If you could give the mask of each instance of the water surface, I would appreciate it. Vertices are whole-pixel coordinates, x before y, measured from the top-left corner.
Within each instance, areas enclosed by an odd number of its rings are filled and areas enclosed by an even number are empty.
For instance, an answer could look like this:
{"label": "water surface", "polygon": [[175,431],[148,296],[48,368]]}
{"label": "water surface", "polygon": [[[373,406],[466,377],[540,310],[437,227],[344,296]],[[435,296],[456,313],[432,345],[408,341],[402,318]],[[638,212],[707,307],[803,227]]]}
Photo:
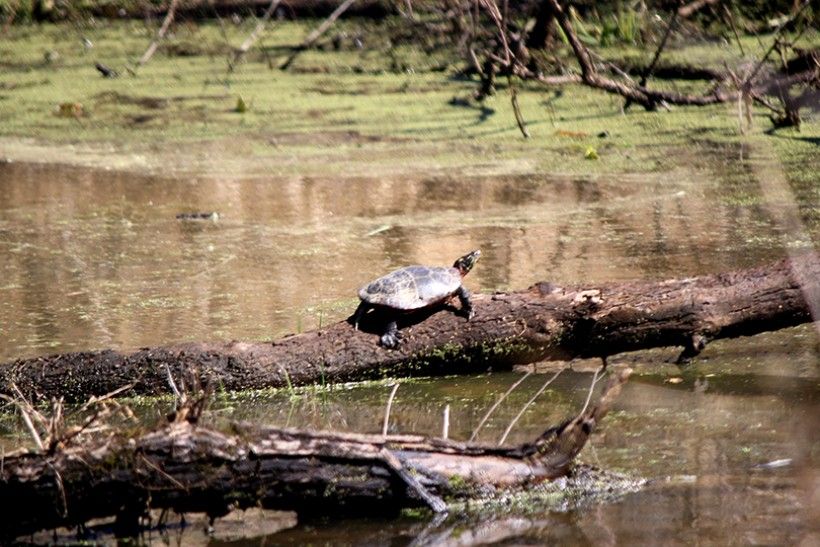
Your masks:
{"label": "water surface", "polygon": [[[356,288],[378,274],[408,263],[448,264],[469,250],[480,248],[484,255],[465,283],[475,291],[523,288],[538,280],[573,283],[689,276],[767,263],[817,238],[816,227],[807,224],[798,238],[784,227],[784,214],[817,208],[812,196],[772,201],[749,172],[715,164],[711,176],[694,179],[666,174],[596,178],[440,175],[330,178],[196,175],[172,177],[64,166],[0,163],[0,362],[47,353],[110,347],[125,349],[189,340],[269,339],[343,319],[356,308]],[[573,543],[788,544],[816,541],[820,485],[818,337],[812,325],[710,345],[694,365],[683,371],[672,365],[676,349],[617,356],[613,362],[633,365],[638,372],[580,459],[654,480],[649,488],[613,503],[564,512],[534,509],[523,514],[499,514],[496,518],[460,516],[438,523],[425,518],[307,522],[246,544],[441,544],[464,545],[491,541],[513,544]],[[278,425],[366,432],[380,431],[389,385],[229,395],[218,400],[209,419],[217,424],[240,418]],[[452,438],[467,439],[486,410],[524,371],[401,382],[391,414],[390,431],[440,435],[443,409],[450,405]],[[564,373],[523,416],[508,442],[528,440],[582,407],[595,362],[583,362]],[[477,438],[492,443],[547,377],[541,365],[496,412]],[[27,442],[8,415],[1,422],[4,450]],[[218,221],[180,221],[178,213],[218,211]],[[136,406],[146,422],[160,419],[164,408]]]}

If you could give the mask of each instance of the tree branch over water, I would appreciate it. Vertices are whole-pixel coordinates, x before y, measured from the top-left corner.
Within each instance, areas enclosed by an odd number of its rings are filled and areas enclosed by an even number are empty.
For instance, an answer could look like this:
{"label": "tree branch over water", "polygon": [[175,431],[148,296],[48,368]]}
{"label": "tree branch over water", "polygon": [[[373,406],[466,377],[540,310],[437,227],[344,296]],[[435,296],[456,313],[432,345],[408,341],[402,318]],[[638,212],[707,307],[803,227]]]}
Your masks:
{"label": "tree branch over water", "polygon": [[[595,65],[592,52],[584,45],[576,33],[567,11],[559,0],[544,0],[548,5],[551,13],[560,27],[571,47],[581,69],[581,82],[585,85],[624,97],[628,104],[637,103],[649,110],[653,110],[664,104],[690,106],[704,106],[732,101],[744,96],[755,98],[763,95],[771,84],[767,81],[757,81],[755,76],[777,43],[776,39],[769,51],[758,63],[751,75],[736,89],[724,89],[720,86],[716,86],[709,92],[702,94],[688,94],[648,88],[646,83],[669,36],[669,32],[679,16],[684,17],[707,2],[695,2],[676,11],[658,48],[655,57],[639,83],[615,80],[602,74]],[[809,0],[804,0],[801,4],[796,5],[791,16],[779,26],[776,32],[776,38],[787,23],[797,21],[809,4]],[[805,71],[797,81],[788,84],[817,81],[817,69]]]}
{"label": "tree branch over water", "polygon": [[812,253],[758,268],[681,279],[559,287],[542,281],[523,291],[473,296],[475,316],[470,322],[450,310],[432,309],[398,319],[405,338],[398,350],[386,350],[376,343],[385,321],[371,312],[360,325],[359,332],[346,320],[318,330],[263,343],[237,342],[187,343],[128,352],[108,350],[64,354],[20,360],[0,366],[0,393],[13,395],[10,385],[17,385],[26,397],[37,399],[63,398],[80,402],[94,395],[104,395],[130,383],[135,385],[124,394],[167,394],[168,368],[176,378],[196,375],[203,384],[210,382],[227,391],[363,380],[389,376],[422,376],[508,369],[517,364],[582,357],[606,357],[622,352],[669,346],[683,347],[682,360],[693,358],[710,340],[751,335],[813,321],[808,302],[820,303],[820,259]]}

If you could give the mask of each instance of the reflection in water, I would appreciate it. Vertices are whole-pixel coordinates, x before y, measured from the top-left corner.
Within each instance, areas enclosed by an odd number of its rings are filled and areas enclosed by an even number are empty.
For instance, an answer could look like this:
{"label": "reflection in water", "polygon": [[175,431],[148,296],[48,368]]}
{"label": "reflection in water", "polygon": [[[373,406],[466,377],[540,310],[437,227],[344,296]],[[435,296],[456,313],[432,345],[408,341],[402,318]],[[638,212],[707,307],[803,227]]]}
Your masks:
{"label": "reflection in water", "polygon": [[[569,283],[692,275],[761,263],[784,255],[781,235],[767,215],[777,204],[761,207],[758,185],[739,176],[622,176],[615,179],[519,176],[510,177],[254,178],[159,178],[124,172],[0,163],[0,361],[49,352],[107,347],[128,348],[185,340],[267,339],[347,317],[357,305],[356,288],[377,275],[409,263],[448,264],[468,250],[482,248],[482,260],[466,282],[471,290],[519,289],[541,279]],[[433,525],[425,518],[306,523],[266,538],[270,544],[432,544],[468,545],[491,541],[507,543],[797,543],[816,520],[819,451],[817,333],[808,327],[710,345],[695,365],[683,371],[658,365],[664,352],[619,356],[639,371],[583,456],[586,461],[656,479],[654,486],[614,504],[561,513],[532,509],[523,514],[456,517]],[[374,385],[311,391],[225,395],[209,418],[219,426],[234,418],[287,426],[366,432],[380,432],[389,387]],[[486,410],[521,373],[402,382],[391,412],[392,432],[435,434],[441,430],[442,410],[450,404],[450,436],[466,440]],[[529,440],[583,405],[590,375],[566,372],[524,415],[508,442]],[[533,374],[504,402],[478,436],[481,442],[494,442],[544,379]],[[0,418],[0,448],[9,449],[23,442],[8,415]],[[220,221],[181,222],[176,213],[218,210]],[[159,420],[164,410],[153,403],[141,411],[145,422]],[[754,468],[760,464],[788,458],[794,464],[780,468]],[[670,374],[683,377],[680,384],[666,383]]]}
{"label": "reflection in water", "polygon": [[[467,283],[474,290],[519,289],[543,279],[564,283],[689,275],[754,264],[782,255],[779,237],[761,208],[734,204],[735,186],[728,190],[706,182],[647,175],[603,179],[520,176],[467,176],[352,178],[162,178],[115,171],[9,163],[0,164],[0,337],[0,361],[49,352],[108,347],[126,348],[197,339],[268,339],[346,317],[356,307],[355,289],[376,275],[410,263],[449,264],[469,249],[482,248],[485,257]],[[177,221],[178,212],[219,211],[220,221]],[[721,196],[726,190],[732,198],[727,206]]]}
{"label": "reflection in water", "polygon": [[[810,498],[817,483],[820,413],[820,387],[817,376],[800,378],[783,374],[816,364],[817,354],[811,351],[810,326],[770,341],[793,340],[755,365],[762,371],[777,366],[781,375],[766,376],[763,388],[754,388],[754,374],[719,372],[738,368],[738,355],[726,346],[701,371],[684,372],[684,382],[672,385],[665,374],[645,374],[634,377],[581,456],[582,461],[652,479],[647,488],[612,503],[587,505],[561,513],[535,505],[485,509],[479,506],[438,520],[429,515],[380,518],[307,520],[262,538],[268,544],[382,545],[387,544],[437,545],[528,544],[733,544],[796,544],[813,529]],[[385,382],[334,388],[231,394],[219,398],[207,416],[208,426],[225,427],[234,420],[337,431],[379,432],[391,386]],[[466,441],[488,407],[522,375],[521,371],[478,376],[401,381],[391,412],[392,433],[439,434],[444,406],[451,406],[450,437]],[[583,405],[591,374],[568,371],[561,375],[527,412],[517,426],[511,444],[534,438],[547,426],[574,414]],[[499,407],[481,433],[480,442],[494,442],[544,380],[544,374],[532,374]],[[157,422],[167,409],[136,401],[134,408],[144,422]],[[246,537],[262,536],[272,526],[254,522],[254,518],[281,520],[281,516],[247,516]],[[658,366],[651,353],[632,355],[633,365],[657,372]],[[180,532],[183,543],[196,545],[209,542],[198,529]],[[234,532],[236,516],[228,524],[215,524],[218,538]],[[792,460],[791,464],[766,468],[759,464],[779,460]],[[802,356],[785,366],[783,359]],[[247,539],[245,544],[259,544],[260,539]]]}

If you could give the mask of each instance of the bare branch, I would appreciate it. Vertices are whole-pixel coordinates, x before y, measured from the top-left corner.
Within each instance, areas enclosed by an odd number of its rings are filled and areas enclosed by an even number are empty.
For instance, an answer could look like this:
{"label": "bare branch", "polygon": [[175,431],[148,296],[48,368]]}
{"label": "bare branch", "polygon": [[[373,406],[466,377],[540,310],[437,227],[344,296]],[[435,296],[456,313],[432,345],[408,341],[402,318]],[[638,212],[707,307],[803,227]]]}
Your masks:
{"label": "bare branch", "polygon": [[281,70],[286,70],[301,52],[311,47],[333,24],[356,0],[346,0],[335,9],[327,18],[323,23],[312,32],[308,36],[300,45],[295,48],[292,53],[280,67]]}
{"label": "bare branch", "polygon": [[384,419],[383,424],[382,435],[386,436],[388,432],[389,420],[391,410],[393,401],[397,390],[399,386],[399,383],[395,383],[391,392],[386,406]]}
{"label": "bare branch", "polygon": [[[675,10],[670,21],[666,27],[664,34],[656,50],[652,60],[648,66],[642,72],[639,84],[642,87],[646,86],[648,79],[652,74],[660,58],[661,54],[665,48],[672,31],[676,25],[680,10]],[[632,100],[627,98],[623,108],[626,110],[631,106]],[[682,2],[682,0],[678,0],[678,7]]]}
{"label": "bare branch", "polygon": [[525,412],[546,389],[566,368],[561,368],[548,380],[547,380],[531,399],[527,402],[521,410],[510,423],[502,435],[497,444],[500,446],[504,443],[515,425],[523,415]]}
{"label": "bare branch", "polygon": [[482,418],[469,438],[468,442],[473,442],[475,439],[478,433],[492,414],[511,392],[519,386],[524,380],[532,374],[532,371],[528,371],[507,390],[492,406]]}
{"label": "bare branch", "polygon": [[280,4],[282,0],[272,0],[270,4],[258,22],[254,30],[239,47],[236,49],[232,58],[229,62],[229,71],[233,71],[235,67],[241,59],[250,49],[254,45],[264,32],[265,26],[273,14]]}
{"label": "bare branch", "polygon": [[154,54],[160,43],[164,37],[174,19],[175,13],[179,0],[172,0],[165,18],[160,28],[152,41],[137,63],[138,67],[142,66],[148,62]]}
{"label": "bare branch", "polygon": [[759,61],[746,79],[743,84],[743,89],[749,89],[751,85],[762,66],[771,54],[778,46],[779,42],[779,38],[785,28],[799,16],[809,4],[811,0],[805,0],[792,15],[781,23],[775,31],[772,44],[765,54]]}

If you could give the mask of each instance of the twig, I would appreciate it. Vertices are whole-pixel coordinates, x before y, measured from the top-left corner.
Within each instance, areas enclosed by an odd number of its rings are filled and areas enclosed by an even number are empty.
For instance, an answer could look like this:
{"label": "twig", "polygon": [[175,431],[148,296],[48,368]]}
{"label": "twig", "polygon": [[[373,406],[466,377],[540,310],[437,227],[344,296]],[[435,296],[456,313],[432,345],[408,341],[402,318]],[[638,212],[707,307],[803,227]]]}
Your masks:
{"label": "twig", "polygon": [[512,80],[512,76],[508,74],[508,86],[510,93],[512,106],[517,125],[524,138],[530,138],[530,134],[526,126],[526,124],[521,113],[517,98],[517,93]]}
{"label": "twig", "polygon": [[157,465],[149,460],[146,456],[141,454],[140,457],[144,463],[159,473],[164,477],[174,484],[179,488],[183,490],[187,490],[186,486],[178,480],[166,472]]}
{"label": "twig", "polygon": [[12,400],[16,404],[23,404],[30,415],[34,417],[43,429],[47,429],[48,426],[46,421],[42,414],[38,412],[23,394],[16,383],[12,382],[11,387],[14,393],[15,393],[19,400]]}
{"label": "twig", "polygon": [[0,394],[0,398],[8,401],[16,406],[20,411],[24,421],[33,439],[39,450],[44,451],[44,444],[39,433],[34,424],[31,416],[34,415],[42,427],[47,431],[48,425],[43,418],[26,399],[17,385],[12,382],[11,387],[17,396],[17,399],[13,399],[5,395]]}
{"label": "twig", "polygon": [[256,42],[261,36],[264,31],[265,25],[270,19],[272,15],[278,7],[282,0],[272,0],[268,7],[258,22],[254,30],[234,53],[232,60],[229,61],[229,71],[233,71],[236,64],[240,61],[242,57]]}
{"label": "twig", "polygon": [[770,110],[774,113],[781,116],[785,115],[785,112],[779,108],[766,98],[760,94],[754,93],[752,96],[753,100],[766,108]]}
{"label": "twig", "polygon": [[399,383],[395,383],[388,399],[384,417],[382,435],[386,437],[388,430],[389,420],[392,404],[397,390],[399,386]]}
{"label": "twig", "polygon": [[[512,76],[517,59],[509,47],[507,24],[508,0],[504,0],[503,8],[503,12],[499,10],[495,0],[479,0],[493,21],[498,31],[503,53],[503,59],[498,58],[491,53],[487,57],[494,58],[503,65],[507,73],[508,82],[508,86],[510,93],[511,103],[517,125],[524,138],[530,138],[530,134],[527,128],[519,106],[516,89],[513,83]],[[488,74],[489,81],[491,82],[492,75]]]}
{"label": "twig", "polygon": [[346,0],[337,7],[319,27],[318,27],[298,46],[294,50],[285,62],[280,67],[281,70],[286,70],[301,52],[311,47],[323,33],[327,31],[333,24],[356,0]]}
{"label": "twig", "polygon": [[492,414],[498,407],[511,393],[514,390],[528,377],[532,374],[532,371],[527,371],[523,376],[510,386],[510,388],[495,402],[482,418],[469,438],[468,442],[473,442],[481,429]]}
{"label": "twig", "polygon": [[179,0],[172,0],[165,18],[160,28],[152,41],[142,56],[137,63],[137,67],[142,66],[148,62],[154,54],[159,45],[160,42],[164,37],[174,18],[177,5]]}
{"label": "twig", "polygon": [[748,89],[762,66],[771,54],[777,47],[779,42],[779,37],[788,24],[794,21],[810,3],[810,0],[805,0],[795,12],[787,19],[781,22],[781,23],[775,31],[772,44],[765,54],[756,65],[750,74],[743,83],[743,89]]}
{"label": "twig", "polygon": [[21,403],[18,407],[22,415],[24,421],[39,450],[44,451],[44,446],[43,442],[32,421],[30,416],[25,407]]}
{"label": "twig", "polygon": [[61,516],[65,518],[68,514],[67,500],[66,496],[65,489],[62,477],[60,473],[53,464],[49,462],[48,467],[54,472],[56,485],[57,485],[60,496],[62,508]]}
{"label": "twig", "polygon": [[405,2],[407,13],[410,19],[415,19],[415,16],[411,0],[405,0]]}
{"label": "twig", "polygon": [[55,439],[59,439],[59,432],[62,427],[63,419],[63,398],[52,401],[52,409],[47,430],[48,435],[47,439],[50,451],[55,445]]}
{"label": "twig", "polygon": [[215,19],[217,20],[221,36],[228,47],[230,43],[225,26],[224,20],[220,15],[215,3],[215,0],[208,0],[208,3],[212,10]]}
{"label": "twig", "polygon": [[740,51],[741,56],[745,58],[745,53],[735,23],[733,15],[729,9],[726,4],[723,4],[723,9],[728,19],[731,28],[733,32]]}
{"label": "twig", "polygon": [[[99,397],[93,396],[85,403],[79,408],[77,412],[81,412],[87,410],[91,405],[98,404],[102,402],[112,398],[119,394],[132,388],[136,385],[136,382],[132,382],[132,383],[122,386],[106,394]],[[166,370],[168,370],[168,367],[166,363]],[[169,373],[170,376],[170,370]]]}
{"label": "twig", "polygon": [[[666,27],[665,32],[656,50],[650,65],[643,70],[638,86],[645,87],[649,78],[652,74],[667,43],[672,31],[676,25],[682,0],[678,0],[676,8],[669,23]],[[630,107],[633,102],[631,98],[627,98],[623,107],[625,111]]]}
{"label": "twig", "polygon": [[585,413],[590,403],[594,387],[598,381],[598,376],[606,367],[606,365],[602,365],[600,368],[595,371],[588,393],[587,398],[583,407],[579,414],[580,417]]}
{"label": "twig", "polygon": [[215,3],[215,0],[208,0],[208,3],[218,24],[218,25],[222,39],[227,49],[227,60],[230,67],[231,52],[232,47],[228,36],[223,18],[220,15]]}
{"label": "twig", "polygon": [[167,379],[170,386],[175,397],[175,402],[178,406],[182,399],[182,395],[175,382],[172,376],[169,366],[165,363],[165,367],[167,375]]}
{"label": "twig", "polygon": [[500,10],[494,0],[478,0],[478,4],[483,6],[498,30],[499,36],[504,54],[503,63],[509,67],[512,61],[512,55],[508,43],[507,34],[505,30],[505,22]]}
{"label": "twig", "polygon": [[506,441],[507,437],[515,425],[523,415],[524,413],[546,389],[565,369],[563,368],[558,371],[548,380],[524,406],[508,426],[499,440],[497,444],[500,446]]}
{"label": "twig", "polygon": [[[662,39],[657,48],[650,64],[642,73],[639,86],[644,87],[646,84],[648,79],[653,72],[662,53],[665,48],[672,31],[676,25],[679,11],[675,10],[662,38]],[[678,7],[681,3],[681,0],[678,1]]]}

